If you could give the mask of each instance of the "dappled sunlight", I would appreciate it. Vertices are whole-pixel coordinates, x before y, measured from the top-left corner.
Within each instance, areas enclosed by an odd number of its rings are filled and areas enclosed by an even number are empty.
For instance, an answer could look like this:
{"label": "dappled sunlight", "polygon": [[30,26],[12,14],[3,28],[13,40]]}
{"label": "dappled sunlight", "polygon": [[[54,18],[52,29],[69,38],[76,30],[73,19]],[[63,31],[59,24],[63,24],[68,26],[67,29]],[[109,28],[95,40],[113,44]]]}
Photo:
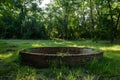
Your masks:
{"label": "dappled sunlight", "polygon": [[35,43],[31,45],[33,46],[31,47],[41,47],[43,45],[36,43]]}
{"label": "dappled sunlight", "polygon": [[110,50],[115,51],[120,51],[120,45],[114,45],[116,46],[106,47],[101,47],[99,48],[106,51]]}
{"label": "dappled sunlight", "polygon": [[[89,40],[83,41],[75,41],[51,40],[2,40],[0,47],[0,61],[7,64],[8,66],[8,63],[13,63],[10,69],[5,65],[6,68],[4,68],[4,64],[1,68],[0,66],[0,68],[4,75],[6,75],[6,72],[9,72],[8,76],[10,74],[12,74],[12,76],[15,72],[15,78],[13,75],[14,79],[20,80],[21,79],[31,80],[29,79],[36,80],[38,79],[45,80],[49,79],[48,80],[52,78],[58,79],[65,77],[66,80],[73,80],[78,79],[79,76],[82,79],[92,79],[100,76],[95,76],[98,74],[102,75],[106,74],[115,75],[120,73],[120,46],[119,44],[115,44],[101,43],[102,42],[95,43]],[[86,66],[82,66],[84,67],[78,65],[78,67],[76,66],[72,68],[71,69],[70,71],[68,67],[61,66],[63,67],[61,68],[53,67],[53,66],[49,68],[44,69],[40,69],[32,68],[29,66],[18,64],[20,63],[19,52],[21,49],[32,48],[37,47],[77,47],[82,48],[86,47],[91,48],[100,49],[104,51],[103,58],[100,59],[100,61],[95,61],[89,64],[86,64]],[[7,51],[7,49],[11,49],[11,45],[14,45],[18,47],[15,47],[15,51]],[[83,72],[87,72],[86,75],[81,75],[85,73]],[[50,73],[50,76],[47,75]],[[16,68],[15,70],[13,69]],[[114,79],[117,80],[119,79]],[[6,69],[8,68],[8,70]],[[13,80],[12,78],[11,80]]]}
{"label": "dappled sunlight", "polygon": [[58,44],[65,44],[62,42],[56,42],[56,41],[53,43]]}
{"label": "dappled sunlight", "polygon": [[56,41],[37,41],[37,42],[32,44],[32,47],[44,47],[46,46],[49,47],[47,46],[52,47],[60,46],[58,47],[62,46],[61,47],[65,46],[74,47],[87,47],[94,48],[94,46],[92,45],[88,45],[90,44],[89,42],[87,46],[85,42],[84,44],[82,41],[82,43],[79,41],[60,41],[62,42]]}
{"label": "dappled sunlight", "polygon": [[26,67],[20,67],[17,72],[16,77],[16,79],[14,80],[37,80],[36,77],[36,73],[35,69],[33,69],[29,67],[25,66]]}
{"label": "dappled sunlight", "polygon": [[0,59],[5,59],[10,57],[14,54],[10,53],[7,53],[9,54],[0,54]]}
{"label": "dappled sunlight", "polygon": [[70,47],[84,47],[86,46],[82,46],[74,44],[72,45],[67,45]]}

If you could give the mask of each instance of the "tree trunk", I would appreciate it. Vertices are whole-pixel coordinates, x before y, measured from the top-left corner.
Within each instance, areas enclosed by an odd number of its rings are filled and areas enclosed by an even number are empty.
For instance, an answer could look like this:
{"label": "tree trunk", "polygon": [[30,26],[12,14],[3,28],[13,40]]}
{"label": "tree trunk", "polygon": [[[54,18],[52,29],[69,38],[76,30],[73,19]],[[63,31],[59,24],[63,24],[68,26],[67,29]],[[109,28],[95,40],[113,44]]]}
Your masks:
{"label": "tree trunk", "polygon": [[115,26],[116,30],[119,23],[120,15],[120,14],[119,12],[118,18],[116,24],[116,28]]}
{"label": "tree trunk", "polygon": [[90,0],[90,12],[91,24],[91,30],[94,30],[94,21],[93,14],[92,1]]}
{"label": "tree trunk", "polygon": [[114,37],[115,33],[115,27],[113,26],[115,26],[113,21],[112,8],[110,4],[110,1],[108,0],[109,13],[110,13],[111,20],[110,27],[111,27],[110,30],[110,34],[111,38],[110,42],[113,43],[114,41],[115,35]]}
{"label": "tree trunk", "polygon": [[115,26],[115,30],[114,32],[115,34],[113,35],[117,37],[117,29],[119,22],[120,16],[120,12],[118,15],[117,21]]}
{"label": "tree trunk", "polygon": [[65,34],[66,39],[68,39],[68,16],[69,14],[68,7],[66,7],[65,12],[64,18],[64,22]]}

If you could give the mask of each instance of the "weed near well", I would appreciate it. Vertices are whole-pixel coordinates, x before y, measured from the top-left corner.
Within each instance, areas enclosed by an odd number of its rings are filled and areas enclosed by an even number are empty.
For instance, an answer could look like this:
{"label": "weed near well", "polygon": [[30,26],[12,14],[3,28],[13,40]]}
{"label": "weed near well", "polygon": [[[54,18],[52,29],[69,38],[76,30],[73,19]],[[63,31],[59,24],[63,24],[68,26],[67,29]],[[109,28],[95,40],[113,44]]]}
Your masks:
{"label": "weed near well", "polygon": [[[104,41],[100,41],[97,43],[93,43],[93,42],[89,40],[85,41],[65,41],[45,40],[0,40],[0,80],[119,80],[120,78],[120,43],[110,44],[109,43],[105,44]],[[64,66],[64,65],[60,68],[54,66],[47,68],[40,68],[40,69],[32,67],[27,65],[21,64],[21,60],[19,58],[19,50],[27,48],[36,47],[54,47],[56,46],[60,46],[79,47],[87,47],[96,48],[100,49],[104,51],[104,57],[98,61],[95,60],[91,62],[84,65],[80,65],[72,67]],[[8,49],[10,50],[7,50]]]}

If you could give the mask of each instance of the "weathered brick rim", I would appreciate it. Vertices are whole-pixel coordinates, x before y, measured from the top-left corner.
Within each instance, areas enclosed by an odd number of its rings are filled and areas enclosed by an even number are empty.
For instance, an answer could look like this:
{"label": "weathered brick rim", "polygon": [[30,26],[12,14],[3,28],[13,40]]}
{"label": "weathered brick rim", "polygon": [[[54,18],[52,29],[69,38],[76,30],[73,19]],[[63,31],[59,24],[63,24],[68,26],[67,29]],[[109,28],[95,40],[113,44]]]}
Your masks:
{"label": "weathered brick rim", "polygon": [[[62,62],[65,63],[72,65],[77,64],[81,64],[85,63],[94,59],[98,59],[97,60],[101,58],[103,55],[103,51],[99,50],[93,54],[92,52],[91,54],[91,51],[96,50],[92,48],[86,48],[70,47],[42,47],[38,48],[29,48],[27,52],[25,48],[25,50],[21,50],[19,53],[19,56],[20,54],[22,60],[27,63],[30,63],[28,64],[41,67],[45,67],[48,66],[52,64],[51,62],[52,62],[56,61],[58,65],[59,64]],[[62,53],[66,53],[67,51],[68,55],[60,55],[56,54],[59,52]],[[89,52],[90,51],[90,54]]]}

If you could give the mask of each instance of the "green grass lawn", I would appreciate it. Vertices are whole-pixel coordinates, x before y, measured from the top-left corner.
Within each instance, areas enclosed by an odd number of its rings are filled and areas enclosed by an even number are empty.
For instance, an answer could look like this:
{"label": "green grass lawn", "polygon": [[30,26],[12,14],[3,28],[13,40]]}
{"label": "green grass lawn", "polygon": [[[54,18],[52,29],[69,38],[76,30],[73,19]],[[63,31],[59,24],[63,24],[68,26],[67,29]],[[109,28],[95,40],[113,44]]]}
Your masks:
{"label": "green grass lawn", "polygon": [[[107,41],[98,41],[98,43],[95,43],[90,40],[78,41],[74,41],[56,40],[0,40],[0,80],[120,80],[120,42],[117,42],[113,44],[111,44]],[[32,67],[22,64],[21,63],[19,56],[19,50],[27,48],[36,47],[49,47],[47,46],[51,47],[60,46],[60,47],[64,46],[75,47],[90,47],[100,49],[104,51],[104,56],[100,61],[96,61],[96,60],[86,64],[87,65],[72,66],[74,67],[63,66],[60,68],[58,68],[54,66],[48,68],[44,68],[40,69]]]}

